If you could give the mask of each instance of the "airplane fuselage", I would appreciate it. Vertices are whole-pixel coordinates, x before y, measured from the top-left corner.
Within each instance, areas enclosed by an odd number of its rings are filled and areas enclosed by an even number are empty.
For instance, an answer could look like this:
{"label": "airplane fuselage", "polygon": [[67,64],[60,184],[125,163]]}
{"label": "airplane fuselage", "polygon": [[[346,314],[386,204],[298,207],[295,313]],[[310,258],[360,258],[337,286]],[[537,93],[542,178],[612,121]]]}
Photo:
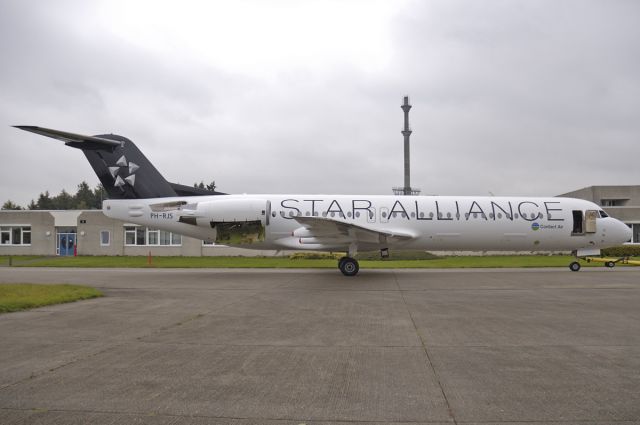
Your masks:
{"label": "airplane fuselage", "polygon": [[[108,216],[132,223],[162,229],[213,242],[255,249],[330,250],[371,250],[388,248],[436,250],[575,251],[590,251],[623,243],[628,239],[628,227],[615,219],[606,216],[599,206],[589,201],[567,198],[421,196],[307,195],[227,195],[104,201],[104,212]],[[322,230],[309,231],[305,219],[315,217],[337,226],[343,223],[374,232],[369,238],[359,237],[358,247],[353,247],[348,227],[344,231]],[[229,228],[221,235],[222,223],[232,227],[244,223],[260,223],[262,229],[248,228],[240,238],[229,237]]]}

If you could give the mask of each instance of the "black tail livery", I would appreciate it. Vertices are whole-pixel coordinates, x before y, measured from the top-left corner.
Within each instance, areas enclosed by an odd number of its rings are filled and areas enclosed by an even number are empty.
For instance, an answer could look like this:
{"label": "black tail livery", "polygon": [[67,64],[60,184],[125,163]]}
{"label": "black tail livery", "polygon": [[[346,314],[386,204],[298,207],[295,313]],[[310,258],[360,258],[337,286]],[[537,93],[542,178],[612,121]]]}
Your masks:
{"label": "black tail livery", "polygon": [[156,198],[183,196],[224,195],[224,193],[205,190],[168,182],[130,139],[121,136],[112,134],[87,136],[34,126],[15,126],[15,128],[31,132],[63,141],[68,146],[82,150],[106,191],[110,199],[123,199]]}

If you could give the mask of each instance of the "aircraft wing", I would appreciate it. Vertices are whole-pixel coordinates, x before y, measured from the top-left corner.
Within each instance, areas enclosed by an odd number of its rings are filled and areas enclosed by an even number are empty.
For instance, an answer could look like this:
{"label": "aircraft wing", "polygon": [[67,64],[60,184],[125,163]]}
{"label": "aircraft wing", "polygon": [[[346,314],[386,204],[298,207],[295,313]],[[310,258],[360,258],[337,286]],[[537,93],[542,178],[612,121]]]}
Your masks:
{"label": "aircraft wing", "polygon": [[293,218],[305,227],[306,233],[299,235],[302,237],[314,238],[319,240],[328,239],[347,239],[351,242],[360,243],[383,243],[394,240],[399,241],[407,241],[417,236],[405,231],[398,231],[390,229],[376,229],[365,226],[341,221],[326,217],[297,216]]}

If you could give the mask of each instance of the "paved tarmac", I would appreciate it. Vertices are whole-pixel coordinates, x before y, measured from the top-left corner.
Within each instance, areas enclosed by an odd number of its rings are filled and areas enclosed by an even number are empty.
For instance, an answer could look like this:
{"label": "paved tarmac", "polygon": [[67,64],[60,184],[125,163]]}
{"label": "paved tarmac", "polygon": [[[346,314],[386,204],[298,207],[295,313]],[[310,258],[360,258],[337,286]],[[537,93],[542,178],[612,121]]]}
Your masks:
{"label": "paved tarmac", "polygon": [[586,269],[574,274],[567,269],[473,270],[364,270],[355,278],[345,278],[336,270],[222,270],[130,269],[122,270],[1,268],[0,282],[82,283],[101,288],[107,297],[0,316],[0,424],[313,424],[340,423],[481,424],[544,423],[573,424],[640,423],[640,269]]}

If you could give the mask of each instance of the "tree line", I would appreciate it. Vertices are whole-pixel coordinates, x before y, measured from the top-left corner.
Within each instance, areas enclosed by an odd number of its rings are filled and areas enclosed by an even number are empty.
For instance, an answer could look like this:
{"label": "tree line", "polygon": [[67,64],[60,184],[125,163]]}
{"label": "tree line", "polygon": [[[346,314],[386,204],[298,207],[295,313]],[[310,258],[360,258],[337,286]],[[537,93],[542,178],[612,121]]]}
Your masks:
{"label": "tree line", "polygon": [[[25,208],[9,200],[5,201],[0,209],[5,210],[74,210],[97,209],[102,209],[102,203],[103,199],[107,199],[107,195],[100,183],[95,188],[91,189],[87,182],[84,181],[78,185],[75,194],[70,194],[63,189],[58,195],[53,196],[47,191],[39,194],[37,200],[32,199],[30,203]],[[215,181],[209,184],[205,184],[202,180],[200,183],[194,183],[193,187],[204,189],[215,190]]]}
{"label": "tree line", "polygon": [[53,196],[47,191],[40,193],[36,200],[32,199],[30,203],[25,208],[9,200],[4,203],[1,208],[3,210],[67,210],[90,209],[102,209],[102,200],[107,198],[106,192],[100,184],[93,189],[91,189],[87,182],[84,181],[77,186],[77,191],[73,194],[69,193],[64,189],[58,194]]}

